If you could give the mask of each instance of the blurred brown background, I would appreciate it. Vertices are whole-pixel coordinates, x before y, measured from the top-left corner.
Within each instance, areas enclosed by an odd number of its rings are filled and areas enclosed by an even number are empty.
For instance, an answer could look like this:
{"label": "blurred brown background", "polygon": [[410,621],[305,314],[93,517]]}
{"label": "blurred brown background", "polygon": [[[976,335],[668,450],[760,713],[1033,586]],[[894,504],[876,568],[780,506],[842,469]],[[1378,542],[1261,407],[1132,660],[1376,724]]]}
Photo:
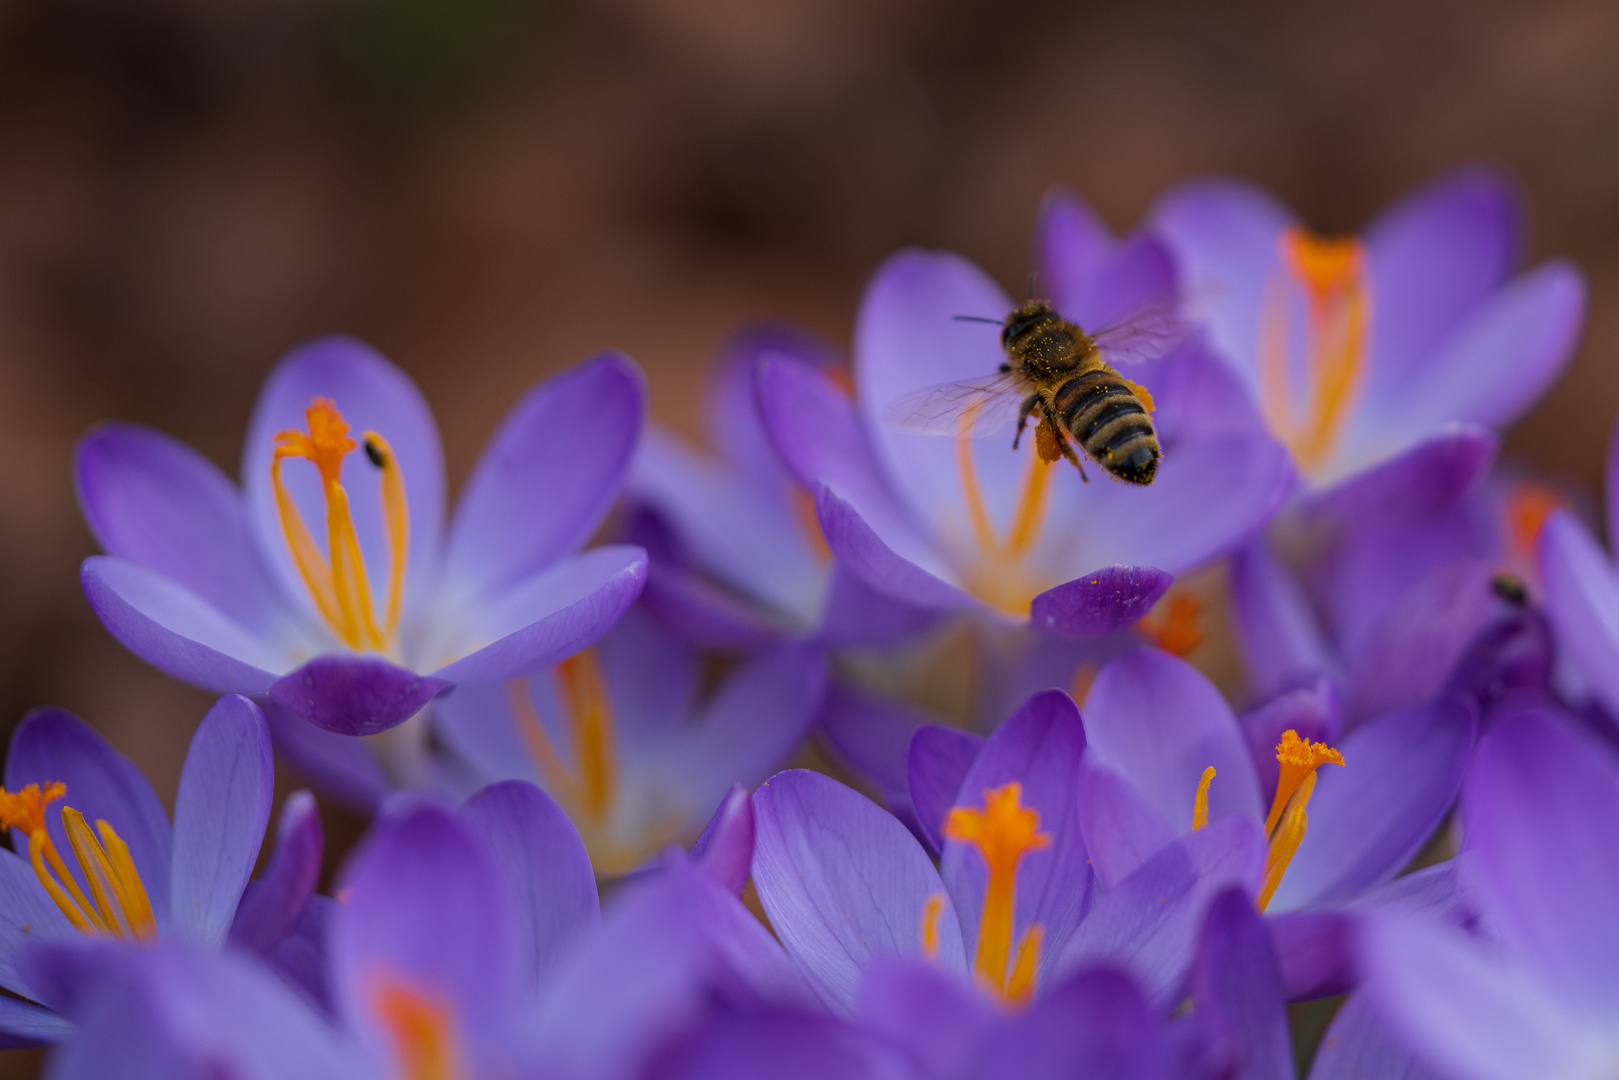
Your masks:
{"label": "blurred brown background", "polygon": [[538,378],[608,346],[627,349],[649,372],[658,417],[694,432],[698,381],[716,345],[745,319],[787,317],[845,343],[864,278],[896,246],[919,244],[960,249],[1009,283],[1024,279],[1037,200],[1054,183],[1074,186],[1118,229],[1130,228],[1164,184],[1205,171],[1233,171],[1271,187],[1322,230],[1350,230],[1403,190],[1463,160],[1504,164],[1527,192],[1531,255],[1571,254],[1590,274],[1594,306],[1572,373],[1509,438],[1511,452],[1595,490],[1619,386],[1607,363],[1619,332],[1619,7],[1603,0],[1368,1],[1335,9],[1278,2],[1065,4],[1026,0],[308,0],[9,0],[0,18],[0,734],[37,703],[69,706],[108,733],[171,799],[186,739],[208,699],[142,667],[106,636],[78,592],[76,564],[94,549],[74,506],[69,462],[75,436],[102,417],[147,421],[190,441],[232,473],[257,385],[281,351],[317,333],[343,330],[370,340],[417,378],[438,412],[455,483],[516,394]]}

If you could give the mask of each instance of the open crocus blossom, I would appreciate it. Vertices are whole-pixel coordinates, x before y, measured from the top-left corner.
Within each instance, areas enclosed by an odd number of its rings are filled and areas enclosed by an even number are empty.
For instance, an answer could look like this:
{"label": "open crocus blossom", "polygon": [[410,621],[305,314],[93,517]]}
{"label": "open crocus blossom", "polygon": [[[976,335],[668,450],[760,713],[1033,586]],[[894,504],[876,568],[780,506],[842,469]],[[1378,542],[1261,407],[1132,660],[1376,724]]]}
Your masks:
{"label": "open crocus blossom", "polygon": [[[273,716],[289,712],[328,732],[365,736],[392,728],[456,685],[495,682],[531,674],[595,642],[639,593],[646,559],[638,547],[608,547],[579,552],[614,501],[636,445],[645,406],[641,374],[624,358],[605,356],[541,384],[516,406],[475,469],[446,537],[442,453],[433,419],[415,386],[386,360],[356,341],[330,337],[295,350],[272,372],[255,410],[245,447],[241,492],[200,455],[158,433],[129,425],[106,425],[88,434],[77,451],[76,476],[84,514],[107,555],[86,560],[81,575],[86,595],[108,629],[131,651],[168,674],[210,690],[268,695]],[[386,762],[394,782],[419,782],[419,745],[395,738]],[[318,777],[334,770],[319,761],[319,732],[289,733],[285,747]]]}
{"label": "open crocus blossom", "polygon": [[635,867],[671,843],[693,838],[734,783],[754,784],[781,765],[803,739],[820,705],[827,667],[819,651],[799,642],[764,648],[743,661],[709,693],[700,694],[703,655],[637,606],[596,646],[535,677],[463,689],[439,705],[436,730],[446,746],[468,764],[480,781],[514,778],[538,783],[566,808],[579,829],[599,874],[620,874]]}
{"label": "open crocus blossom", "polygon": [[1569,359],[1584,316],[1583,277],[1568,263],[1555,259],[1509,281],[1521,249],[1522,215],[1509,184],[1491,172],[1470,168],[1441,178],[1389,209],[1357,237],[1314,236],[1266,192],[1238,181],[1208,180],[1186,184],[1163,197],[1151,216],[1155,233],[1169,246],[1214,346],[1242,378],[1272,433],[1287,446],[1311,489],[1320,492],[1359,477],[1357,503],[1373,496],[1405,505],[1438,482],[1462,489],[1484,472],[1494,446],[1489,432],[1514,420],[1543,392]]}
{"label": "open crocus blossom", "polygon": [[1482,936],[1473,936],[1439,920],[1391,919],[1374,924],[1365,947],[1366,980],[1362,992],[1418,1059],[1439,1074],[1457,1080],[1493,1080],[1529,1076],[1558,1080],[1588,1080],[1612,1075],[1619,1055],[1619,924],[1610,902],[1619,886],[1619,765],[1610,748],[1582,735],[1564,716],[1531,709],[1499,723],[1481,742],[1461,796],[1469,901],[1479,912]]}
{"label": "open crocus blossom", "polygon": [[900,822],[863,797],[828,777],[805,771],[779,773],[755,792],[754,886],[780,940],[823,1000],[835,1009],[856,1009],[863,972],[880,957],[923,959],[1009,1007],[1018,1007],[1084,968],[1110,963],[1128,970],[1155,1004],[1171,1003],[1184,976],[1203,904],[1224,885],[1258,886],[1261,851],[1254,825],[1242,820],[1225,821],[1184,840],[1175,841],[1097,901],[1093,898],[1092,872],[1073,812],[1075,772],[1086,745],[1077,710],[1067,696],[1053,690],[1037,696],[999,728],[972,759],[939,829],[943,856],[937,871],[921,845]]}
{"label": "open crocus blossom", "polygon": [[[1164,458],[1149,488],[1115,483],[1099,473],[1087,484],[1071,465],[1043,460],[1032,437],[1010,450],[1011,433],[989,439],[924,435],[898,427],[886,412],[897,400],[937,383],[992,379],[1005,358],[995,328],[956,319],[965,315],[999,322],[1014,304],[980,269],[955,254],[905,251],[887,260],[866,290],[858,320],[854,354],[856,401],[812,368],[776,359],[761,371],[759,394],[766,427],[789,470],[817,496],[817,513],[829,546],[845,569],[871,587],[914,605],[945,611],[974,610],[1070,636],[1105,634],[1137,620],[1163,592],[1170,578],[1224,552],[1269,520],[1292,483],[1285,453],[1256,426],[1224,414],[1215,362],[1195,344],[1129,375],[1149,387]],[[1176,279],[1166,253],[1150,238],[1122,241],[1094,232],[1062,249],[1073,286],[1055,298],[1061,314],[1097,331],[1144,308],[1174,303]]]}
{"label": "open crocus blossom", "polygon": [[260,849],[270,814],[273,780],[269,730],[258,707],[234,695],[216,703],[196,731],[182,771],[172,827],[158,797],[141,773],[81,720],[59,710],[41,710],[23,721],[12,734],[0,796],[0,825],[10,830],[13,851],[0,851],[0,985],[16,996],[0,1000],[0,1033],[9,1040],[56,1040],[68,1030],[64,1020],[32,1002],[59,1005],[48,986],[26,976],[18,963],[21,953],[35,943],[86,938],[154,945],[161,941],[181,941],[218,949],[231,935],[267,953],[286,933],[307,902],[314,883],[308,873],[308,828],[315,827],[313,863],[319,862],[318,824],[308,821],[312,807],[304,801],[289,806],[289,824],[299,856],[279,860],[255,903],[238,907]]}
{"label": "open crocus blossom", "polygon": [[647,547],[653,556],[644,601],[650,609],[693,640],[718,647],[750,647],[782,637],[813,639],[831,646],[877,646],[915,633],[928,624],[930,612],[905,605],[849,576],[831,556],[816,519],[813,494],[782,468],[761,422],[754,385],[758,367],[772,357],[837,376],[842,370],[831,347],[802,331],[768,325],[742,332],[724,349],[711,375],[706,396],[706,430],[712,454],[695,450],[659,426],[651,425],[637,455],[626,495],[637,510],[628,538]]}

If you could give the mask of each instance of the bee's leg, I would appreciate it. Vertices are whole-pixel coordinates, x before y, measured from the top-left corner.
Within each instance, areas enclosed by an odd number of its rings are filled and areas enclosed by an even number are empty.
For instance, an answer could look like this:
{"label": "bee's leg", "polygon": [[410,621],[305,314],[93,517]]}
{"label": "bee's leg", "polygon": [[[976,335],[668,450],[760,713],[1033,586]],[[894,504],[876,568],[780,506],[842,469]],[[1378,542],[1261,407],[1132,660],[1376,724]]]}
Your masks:
{"label": "bee's leg", "polygon": [[1041,403],[1041,398],[1039,394],[1032,394],[1022,403],[1019,413],[1017,426],[1012,447],[1014,451],[1018,450],[1022,434],[1028,418]]}
{"label": "bee's leg", "polygon": [[1044,418],[1036,430],[1037,448],[1042,459],[1048,462],[1054,462],[1060,458],[1070,461],[1080,473],[1083,482],[1088,483],[1088,478],[1081,462],[1070,444],[1067,434],[1055,418],[1049,406],[1044,409]]}

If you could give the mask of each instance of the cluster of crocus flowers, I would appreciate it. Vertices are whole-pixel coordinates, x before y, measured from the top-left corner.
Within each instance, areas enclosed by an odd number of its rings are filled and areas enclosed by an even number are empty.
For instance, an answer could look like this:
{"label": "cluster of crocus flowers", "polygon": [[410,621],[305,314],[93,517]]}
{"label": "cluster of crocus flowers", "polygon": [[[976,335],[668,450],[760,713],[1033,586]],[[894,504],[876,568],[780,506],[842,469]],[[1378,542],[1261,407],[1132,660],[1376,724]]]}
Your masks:
{"label": "cluster of crocus flowers", "polygon": [[[1353,237],[1318,237],[1262,192],[1228,180],[1179,186],[1122,238],[1072,195],[1048,198],[1035,229],[1040,299],[1093,333],[1155,311],[1165,327],[1160,358],[1119,370],[1150,414],[1163,454],[1150,486],[1083,478],[1054,452],[1050,429],[981,440],[968,411],[953,430],[925,435],[894,422],[891,409],[932,385],[996,377],[1009,295],[961,255],[904,250],[878,268],[861,301],[849,354],[789,326],[755,326],[724,346],[707,389],[703,447],[646,422],[646,384],[632,361],[611,353],[544,380],[514,405],[447,518],[443,457],[428,407],[407,375],[357,341],[325,338],[293,352],[272,371],[248,431],[240,486],[167,436],[123,424],[95,428],[79,446],[74,477],[101,554],[82,566],[85,595],[111,633],[144,661],[221,697],[195,731],[170,814],[137,769],[76,718],[43,710],[15,729],[0,790],[0,1045],[56,1044],[53,1078],[680,1080],[781,1075],[854,1080],[987,1080],[1104,1075],[1136,1080],[1296,1076],[1290,1004],[1344,997],[1311,1063],[1311,1077],[1597,1077],[1613,1072],[1614,920],[1602,907],[1619,881],[1619,585],[1574,496],[1544,476],[1493,468],[1501,426],[1528,406],[1567,361],[1584,311],[1580,275],[1558,260],[1515,276],[1521,222],[1505,182],[1473,169],[1424,187]],[[272,749],[322,797],[372,815],[363,839],[329,874],[315,793],[287,797],[270,857],[259,859],[276,791]]]}

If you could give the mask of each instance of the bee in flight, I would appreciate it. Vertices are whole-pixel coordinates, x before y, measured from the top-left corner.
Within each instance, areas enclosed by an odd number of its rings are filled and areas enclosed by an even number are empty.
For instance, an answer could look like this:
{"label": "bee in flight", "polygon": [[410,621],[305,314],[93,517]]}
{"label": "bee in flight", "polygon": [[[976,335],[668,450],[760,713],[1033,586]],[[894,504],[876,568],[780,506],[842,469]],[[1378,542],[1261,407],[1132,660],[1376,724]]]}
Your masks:
{"label": "bee in flight", "polygon": [[985,437],[1002,431],[1015,421],[1014,451],[1030,418],[1037,417],[1037,451],[1049,463],[1065,457],[1089,480],[1072,444],[1076,443],[1105,472],[1130,484],[1151,485],[1163,454],[1151,419],[1152,399],[1145,389],[1116,373],[1107,360],[1151,360],[1180,339],[1181,327],[1171,307],[1156,305],[1093,335],[1059,316],[1047,300],[1031,300],[1000,320],[958,315],[958,320],[1001,324],[1001,344],[1007,357],[996,377],[930,386],[898,398],[885,409],[884,420],[900,428],[927,434]]}

